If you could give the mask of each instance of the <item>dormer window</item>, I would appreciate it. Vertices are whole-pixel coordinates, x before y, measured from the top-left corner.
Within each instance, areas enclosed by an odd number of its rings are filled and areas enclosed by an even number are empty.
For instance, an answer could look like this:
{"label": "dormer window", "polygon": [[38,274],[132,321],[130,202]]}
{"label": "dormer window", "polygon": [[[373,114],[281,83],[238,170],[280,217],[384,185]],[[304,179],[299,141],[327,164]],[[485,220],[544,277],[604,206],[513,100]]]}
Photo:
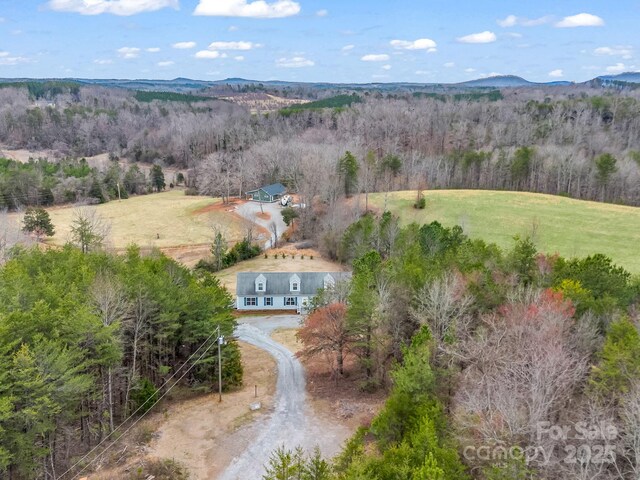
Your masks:
{"label": "dormer window", "polygon": [[255,280],[255,292],[266,292],[266,278],[264,275],[260,274]]}
{"label": "dormer window", "polygon": [[328,274],[324,277],[323,282],[323,287],[325,290],[333,287],[334,285],[335,287],[335,279],[329,274]]}
{"label": "dormer window", "polygon": [[301,283],[298,275],[294,274],[289,279],[290,288],[290,292],[299,292]]}

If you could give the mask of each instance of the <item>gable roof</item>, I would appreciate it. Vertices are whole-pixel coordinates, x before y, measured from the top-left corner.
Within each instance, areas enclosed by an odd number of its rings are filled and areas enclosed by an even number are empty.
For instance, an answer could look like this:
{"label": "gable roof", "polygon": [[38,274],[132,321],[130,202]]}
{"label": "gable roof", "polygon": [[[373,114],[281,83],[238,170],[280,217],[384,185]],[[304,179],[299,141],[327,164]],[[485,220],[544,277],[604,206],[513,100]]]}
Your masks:
{"label": "gable roof", "polygon": [[286,187],[280,183],[276,183],[267,186],[261,187],[260,190],[262,190],[266,193],[271,196],[281,195],[285,193],[286,191]]}
{"label": "gable roof", "polygon": [[[351,278],[351,272],[242,272],[237,274],[237,281],[236,292],[237,296],[254,296],[258,294],[263,295],[298,295],[313,296],[317,294],[318,290],[324,287],[325,276],[329,275],[336,281],[345,280]],[[261,274],[266,280],[266,291],[256,292],[255,287],[255,281]],[[290,291],[290,278],[296,275],[300,280],[299,291],[293,292]]]}

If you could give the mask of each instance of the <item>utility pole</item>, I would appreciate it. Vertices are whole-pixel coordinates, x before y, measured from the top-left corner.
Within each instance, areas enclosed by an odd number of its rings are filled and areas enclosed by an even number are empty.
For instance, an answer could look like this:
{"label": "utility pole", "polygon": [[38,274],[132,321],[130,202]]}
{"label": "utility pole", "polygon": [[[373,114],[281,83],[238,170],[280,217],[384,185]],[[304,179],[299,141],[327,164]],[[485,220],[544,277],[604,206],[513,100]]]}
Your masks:
{"label": "utility pole", "polygon": [[217,333],[218,355],[218,373],[219,395],[219,403],[222,402],[222,373],[221,350],[221,346],[225,338],[220,334],[220,327],[218,324],[217,329]]}
{"label": "utility pole", "polygon": [[117,186],[119,201],[121,201],[121,197],[120,188],[119,182],[118,181]]}

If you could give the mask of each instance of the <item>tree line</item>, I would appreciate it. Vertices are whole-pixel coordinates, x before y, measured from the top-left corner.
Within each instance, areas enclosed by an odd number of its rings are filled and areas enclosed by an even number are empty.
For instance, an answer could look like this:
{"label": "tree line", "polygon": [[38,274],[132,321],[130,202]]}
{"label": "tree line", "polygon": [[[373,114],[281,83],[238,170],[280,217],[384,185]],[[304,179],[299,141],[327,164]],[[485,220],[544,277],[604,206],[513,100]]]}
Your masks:
{"label": "tree line", "polygon": [[[67,158],[57,161],[50,161],[46,159],[31,159],[25,163],[0,157],[0,210],[6,209],[13,210],[31,206],[50,206],[55,204],[76,203],[103,203],[116,199],[163,190],[166,186],[164,174],[161,165],[153,165],[147,175],[136,163],[124,168],[115,157],[104,169],[91,167],[84,158],[78,159]],[[184,181],[183,175],[179,174],[176,179]]]}
{"label": "tree line", "polygon": [[580,86],[531,89],[505,89],[495,96],[439,93],[435,96],[396,92],[363,91],[350,106],[335,103],[355,99],[351,94],[321,101],[318,108],[254,115],[232,102],[212,100],[192,103],[160,98],[143,102],[136,100],[135,92],[91,86],[70,93],[64,90],[51,97],[55,104],[39,107],[25,88],[0,88],[0,144],[14,148],[50,149],[63,156],[80,157],[106,152],[131,161],[175,165],[188,170],[187,182],[202,194],[239,193],[263,184],[280,181],[307,197],[319,191],[326,200],[332,195],[333,173],[337,159],[351,150],[363,171],[376,172],[386,156],[399,157],[402,167],[390,182],[380,174],[359,178],[359,189],[477,188],[521,190],[566,195],[579,198],[639,205],[640,92]]}

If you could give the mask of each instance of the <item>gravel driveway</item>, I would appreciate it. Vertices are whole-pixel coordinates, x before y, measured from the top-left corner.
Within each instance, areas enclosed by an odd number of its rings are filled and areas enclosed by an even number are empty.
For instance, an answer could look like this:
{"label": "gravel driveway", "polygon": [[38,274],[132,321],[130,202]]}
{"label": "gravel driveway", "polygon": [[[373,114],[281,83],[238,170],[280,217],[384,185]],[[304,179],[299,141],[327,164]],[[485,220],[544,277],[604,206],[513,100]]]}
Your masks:
{"label": "gravel driveway", "polygon": [[[271,224],[275,223],[278,234],[278,240],[288,228],[285,224],[281,214],[282,208],[279,202],[271,203],[262,203],[262,210],[259,202],[249,201],[237,207],[236,212],[244,218],[266,229],[269,233],[269,239],[266,241],[265,248],[271,248],[274,244],[274,236],[272,232]],[[271,216],[271,220],[265,220],[256,216],[263,211]]]}
{"label": "gravel driveway", "polygon": [[293,315],[244,318],[236,330],[236,336],[241,340],[263,349],[268,352],[276,359],[278,371],[274,412],[269,416],[236,432],[232,435],[246,436],[248,432],[252,439],[245,451],[234,459],[220,478],[224,480],[250,480],[263,478],[264,468],[272,451],[282,445],[289,448],[300,446],[310,452],[317,444],[325,456],[332,456],[338,453],[344,440],[349,437],[350,431],[338,422],[317,417],[306,401],[305,379],[303,367],[296,357],[286,348],[272,339],[269,334],[278,327],[291,328],[299,326],[300,317]]}

